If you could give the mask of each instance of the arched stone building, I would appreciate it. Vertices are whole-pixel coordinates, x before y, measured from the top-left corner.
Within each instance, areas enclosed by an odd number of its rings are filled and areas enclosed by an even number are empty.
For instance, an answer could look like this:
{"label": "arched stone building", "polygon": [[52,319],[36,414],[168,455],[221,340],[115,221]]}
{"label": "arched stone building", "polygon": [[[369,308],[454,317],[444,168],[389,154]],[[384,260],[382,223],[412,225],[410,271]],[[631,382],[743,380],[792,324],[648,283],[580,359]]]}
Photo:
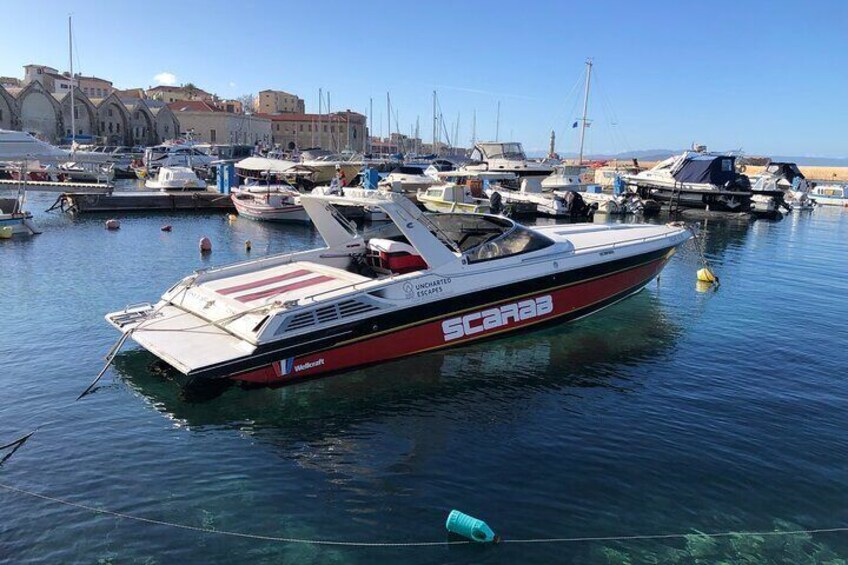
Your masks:
{"label": "arched stone building", "polygon": [[152,100],[147,102],[149,108],[156,120],[157,142],[162,142],[175,139],[180,136],[180,125],[178,120],[172,110],[164,103]]}
{"label": "arched stone building", "polygon": [[16,129],[18,117],[16,99],[7,90],[0,86],[0,129]]}
{"label": "arched stone building", "polygon": [[97,109],[98,129],[98,135],[102,138],[104,138],[107,145],[128,145],[130,136],[130,115],[126,108],[117,96],[114,93],[107,97],[102,99],[93,99],[91,103],[95,103]]}
{"label": "arched stone building", "polygon": [[63,134],[63,127],[59,102],[49,93],[43,87],[40,82],[33,81],[19,92],[17,98],[17,106],[20,130],[33,133],[55,144]]}
{"label": "arched stone building", "polygon": [[[84,93],[77,87],[74,92],[74,104],[75,108],[74,123],[76,130],[75,135],[90,136],[97,136],[97,111],[95,107]],[[53,94],[60,102],[62,113],[62,120],[64,129],[62,137],[70,137],[71,133],[71,114],[70,116],[71,98],[70,93],[63,94]]]}
{"label": "arched stone building", "polygon": [[159,141],[156,126],[156,118],[150,110],[144,100],[140,99],[122,99],[123,105],[127,108],[130,117],[129,142],[133,145],[151,145],[155,144]]}

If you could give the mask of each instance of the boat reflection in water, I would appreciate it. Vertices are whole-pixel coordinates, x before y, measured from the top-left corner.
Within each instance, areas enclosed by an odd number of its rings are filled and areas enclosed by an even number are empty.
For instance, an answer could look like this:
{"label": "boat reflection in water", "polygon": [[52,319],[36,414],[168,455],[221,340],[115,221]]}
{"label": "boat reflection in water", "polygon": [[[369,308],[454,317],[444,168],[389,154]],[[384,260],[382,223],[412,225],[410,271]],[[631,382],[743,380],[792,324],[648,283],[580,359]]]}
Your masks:
{"label": "boat reflection in water", "polygon": [[[114,362],[118,377],[160,412],[194,430],[225,427],[267,438],[277,443],[326,441],[328,437],[357,423],[441,411],[451,418],[466,417],[469,411],[523,416],[550,392],[575,391],[589,386],[624,392],[640,385],[632,369],[660,358],[684,331],[664,313],[657,296],[648,290],[577,323],[441,352],[434,352],[291,387],[245,390],[230,380],[207,381],[191,384],[152,369],[157,358],[140,348],[120,353]],[[579,399],[573,410],[580,411]]]}

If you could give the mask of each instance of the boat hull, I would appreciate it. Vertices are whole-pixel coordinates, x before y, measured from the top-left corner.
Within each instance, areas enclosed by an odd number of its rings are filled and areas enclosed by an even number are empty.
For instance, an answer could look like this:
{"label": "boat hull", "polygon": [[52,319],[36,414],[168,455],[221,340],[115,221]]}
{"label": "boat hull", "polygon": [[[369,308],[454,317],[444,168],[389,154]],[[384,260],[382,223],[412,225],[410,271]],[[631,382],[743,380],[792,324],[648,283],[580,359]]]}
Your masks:
{"label": "boat hull", "polygon": [[[253,364],[255,368],[241,370],[231,365],[196,376],[227,377],[239,381],[267,385],[283,385],[443,348],[458,346],[515,332],[530,330],[544,325],[572,321],[594,313],[637,292],[657,276],[674,252],[674,246],[642,255],[522,282],[421,306],[366,320],[352,326],[326,330],[324,335],[311,334],[304,336],[302,345],[283,343],[261,349],[240,364]],[[534,315],[508,317],[508,312],[528,312]]]}
{"label": "boat hull", "polygon": [[299,205],[284,206],[279,208],[275,207],[259,206],[246,203],[234,197],[232,200],[239,215],[240,215],[252,220],[263,221],[297,223],[310,223],[311,220],[303,207]]}

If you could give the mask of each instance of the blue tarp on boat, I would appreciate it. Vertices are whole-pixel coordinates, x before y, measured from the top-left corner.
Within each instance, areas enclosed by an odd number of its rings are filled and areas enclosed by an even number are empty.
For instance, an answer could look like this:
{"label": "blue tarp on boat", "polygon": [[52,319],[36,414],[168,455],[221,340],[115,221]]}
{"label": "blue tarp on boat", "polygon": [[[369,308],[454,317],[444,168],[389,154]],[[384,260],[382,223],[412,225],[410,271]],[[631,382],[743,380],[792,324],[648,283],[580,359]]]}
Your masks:
{"label": "blue tarp on boat", "polygon": [[681,182],[696,183],[706,183],[721,186],[728,182],[733,182],[737,176],[735,168],[735,157],[730,156],[702,155],[688,156],[673,174],[674,179]]}

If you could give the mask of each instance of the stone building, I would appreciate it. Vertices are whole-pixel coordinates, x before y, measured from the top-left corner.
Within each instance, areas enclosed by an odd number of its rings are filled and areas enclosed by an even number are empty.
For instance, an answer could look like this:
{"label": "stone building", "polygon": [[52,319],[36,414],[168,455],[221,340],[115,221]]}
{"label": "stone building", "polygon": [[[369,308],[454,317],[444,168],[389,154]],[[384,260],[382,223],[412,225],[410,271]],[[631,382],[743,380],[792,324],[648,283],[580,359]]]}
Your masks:
{"label": "stone building", "polygon": [[183,132],[190,133],[195,140],[214,144],[270,144],[272,140],[271,120],[263,116],[225,112],[222,108],[203,101],[187,100],[171,103],[167,105],[177,118]]}
{"label": "stone building", "polygon": [[260,91],[255,101],[256,106],[255,111],[265,114],[293,113],[305,114],[305,104],[304,100],[293,94],[283,91],[269,90]]}
{"label": "stone building", "polygon": [[[164,103],[140,99],[126,98],[122,100],[113,93],[103,98],[89,98],[78,86],[74,91],[74,114],[75,136],[90,137],[94,141],[109,145],[150,145],[180,136],[180,125],[176,116]],[[33,81],[22,88],[0,88],[0,128],[27,131],[52,143],[61,143],[71,136],[71,92],[49,93],[40,81]]]}
{"label": "stone building", "polygon": [[193,100],[209,102],[214,102],[215,96],[193,85],[192,84],[180,86],[170,86],[162,85],[150,88],[146,92],[147,97],[154,100],[158,100],[169,104],[174,102],[181,101]]}
{"label": "stone building", "polygon": [[284,149],[319,147],[336,151],[349,150],[365,152],[367,145],[367,133],[366,116],[348,110],[347,111],[327,114],[285,113],[260,115],[270,120],[274,144]]}
{"label": "stone building", "polygon": [[98,77],[82,75],[78,73],[74,73],[74,80],[72,81],[69,72],[60,73],[57,69],[44,65],[29,64],[24,67],[25,74],[22,85],[25,86],[33,82],[39,82],[49,93],[63,94],[69,92],[73,83],[87,96],[94,98],[105,98],[114,91],[112,82]]}

